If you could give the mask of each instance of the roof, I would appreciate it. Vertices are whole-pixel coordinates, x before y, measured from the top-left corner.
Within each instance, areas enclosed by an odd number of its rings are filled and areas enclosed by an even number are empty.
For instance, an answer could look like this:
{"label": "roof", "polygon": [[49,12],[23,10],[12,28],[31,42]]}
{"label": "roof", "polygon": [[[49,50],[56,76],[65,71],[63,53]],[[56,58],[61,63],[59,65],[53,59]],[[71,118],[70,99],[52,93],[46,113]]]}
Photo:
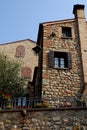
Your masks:
{"label": "roof", "polygon": [[43,27],[46,26],[53,25],[59,23],[57,24],[61,23],[65,23],[74,22],[76,21],[75,17],[74,19],[66,19],[57,21],[53,21],[41,23],[39,24],[38,35],[37,42],[38,44],[41,36],[41,32],[43,31]]}
{"label": "roof", "polygon": [[52,25],[56,23],[61,23],[74,22],[76,20],[74,19],[65,19],[63,20],[55,21],[45,22],[40,24],[44,26],[51,25]]}
{"label": "roof", "polygon": [[5,43],[0,44],[0,45],[4,45],[16,43],[25,41],[29,41],[35,44],[36,44],[36,42],[32,40],[28,39],[23,39],[25,40],[20,40],[11,42]]}

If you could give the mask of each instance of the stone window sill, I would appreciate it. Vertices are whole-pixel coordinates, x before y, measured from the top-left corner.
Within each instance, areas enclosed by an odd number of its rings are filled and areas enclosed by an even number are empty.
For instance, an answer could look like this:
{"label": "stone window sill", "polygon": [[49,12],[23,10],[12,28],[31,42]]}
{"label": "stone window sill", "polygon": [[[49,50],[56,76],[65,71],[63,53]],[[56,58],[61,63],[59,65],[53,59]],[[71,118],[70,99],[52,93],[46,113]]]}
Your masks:
{"label": "stone window sill", "polygon": [[70,69],[71,68],[66,68],[56,67],[52,67],[55,69],[66,70]]}
{"label": "stone window sill", "polygon": [[71,39],[72,41],[73,37],[63,37],[63,36],[60,38],[65,39]]}

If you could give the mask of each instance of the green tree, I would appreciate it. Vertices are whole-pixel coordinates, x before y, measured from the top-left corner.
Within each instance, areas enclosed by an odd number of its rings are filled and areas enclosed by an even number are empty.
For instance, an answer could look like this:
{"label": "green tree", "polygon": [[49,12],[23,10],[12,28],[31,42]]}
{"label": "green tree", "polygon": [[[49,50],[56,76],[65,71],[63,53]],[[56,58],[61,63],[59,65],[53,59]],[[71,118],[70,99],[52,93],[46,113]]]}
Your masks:
{"label": "green tree", "polygon": [[0,91],[6,93],[10,95],[14,98],[15,97],[22,96],[24,91],[24,88],[23,90],[25,83],[25,79],[20,76],[21,65],[19,61],[17,61],[9,59],[10,58],[5,55],[6,54],[1,53],[0,56]]}

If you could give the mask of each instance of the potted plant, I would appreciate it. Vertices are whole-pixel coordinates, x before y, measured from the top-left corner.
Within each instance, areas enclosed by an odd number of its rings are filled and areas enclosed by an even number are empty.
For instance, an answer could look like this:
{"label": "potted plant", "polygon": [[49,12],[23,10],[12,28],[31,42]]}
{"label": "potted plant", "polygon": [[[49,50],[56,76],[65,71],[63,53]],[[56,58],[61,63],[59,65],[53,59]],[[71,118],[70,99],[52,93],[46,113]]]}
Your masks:
{"label": "potted plant", "polygon": [[37,108],[42,108],[43,107],[43,103],[39,102],[40,103],[36,103],[35,106]]}

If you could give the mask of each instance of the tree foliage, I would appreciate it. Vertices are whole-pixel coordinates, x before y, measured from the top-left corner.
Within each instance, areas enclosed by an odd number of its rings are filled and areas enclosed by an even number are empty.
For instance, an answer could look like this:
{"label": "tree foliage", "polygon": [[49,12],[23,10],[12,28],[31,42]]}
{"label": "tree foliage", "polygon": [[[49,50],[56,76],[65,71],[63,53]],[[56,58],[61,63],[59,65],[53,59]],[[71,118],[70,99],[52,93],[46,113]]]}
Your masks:
{"label": "tree foliage", "polygon": [[13,97],[15,97],[22,96],[23,92],[24,85],[25,83],[25,79],[20,76],[21,65],[19,61],[12,60],[8,58],[8,57],[3,54],[0,54],[0,91],[8,94],[12,96]]}

